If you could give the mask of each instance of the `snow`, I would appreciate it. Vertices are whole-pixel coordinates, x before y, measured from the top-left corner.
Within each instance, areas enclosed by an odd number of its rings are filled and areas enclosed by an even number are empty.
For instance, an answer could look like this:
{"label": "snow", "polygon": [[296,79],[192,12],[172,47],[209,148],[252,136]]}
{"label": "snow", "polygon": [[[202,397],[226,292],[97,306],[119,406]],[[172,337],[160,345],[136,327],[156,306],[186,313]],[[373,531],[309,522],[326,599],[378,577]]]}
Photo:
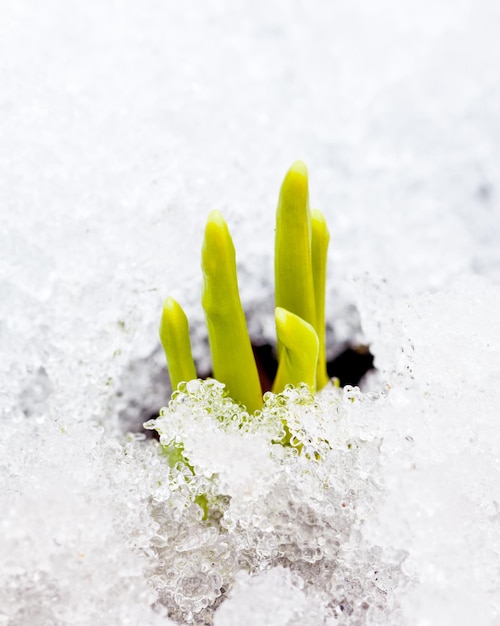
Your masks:
{"label": "snow", "polygon": [[[497,625],[500,619],[499,504],[500,245],[499,6],[494,0],[285,2],[281,1],[178,3],[169,0],[78,2],[18,0],[0,5],[0,625],[211,623],[440,625]],[[164,436],[180,435],[196,474],[171,466],[156,442],[133,435],[168,402],[170,392],[157,333],[162,300],[170,293],[187,309],[200,374],[210,368],[200,302],[200,249],[205,217],[212,208],[222,210],[235,240],[242,297],[254,342],[274,341],[272,266],[275,205],[282,176],[297,157],[309,166],[311,203],[325,213],[331,233],[327,307],[330,355],[349,343],[369,342],[378,372],[365,380],[362,390],[324,391],[311,406],[284,400],[295,433],[315,462],[271,442],[279,429],[272,410],[253,430],[237,409],[221,402],[235,423],[246,423],[243,434],[209,420],[206,409],[218,394],[173,410]],[[194,496],[209,497],[212,518],[204,521]]]}
{"label": "snow", "polygon": [[387,409],[378,415],[384,435],[382,454],[383,473],[387,490],[377,521],[370,525],[369,535],[379,546],[399,546],[409,552],[403,568],[417,577],[419,584],[407,591],[403,603],[407,624],[439,624],[494,623],[499,611],[498,574],[498,552],[500,545],[497,490],[500,480],[498,423],[500,398],[496,381],[500,373],[500,348],[497,340],[500,290],[485,280],[463,280],[453,291],[420,295],[396,304],[392,309],[393,314],[387,322],[393,341],[386,342],[378,364],[390,386]]}

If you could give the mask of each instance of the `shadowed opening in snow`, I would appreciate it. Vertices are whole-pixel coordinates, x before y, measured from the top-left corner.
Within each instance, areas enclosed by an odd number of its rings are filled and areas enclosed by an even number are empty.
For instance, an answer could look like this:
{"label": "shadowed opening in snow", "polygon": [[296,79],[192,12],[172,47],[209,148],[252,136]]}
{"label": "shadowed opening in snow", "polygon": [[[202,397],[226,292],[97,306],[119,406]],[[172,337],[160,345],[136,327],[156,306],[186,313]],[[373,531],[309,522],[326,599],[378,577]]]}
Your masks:
{"label": "shadowed opening in snow", "polygon": [[[367,346],[361,345],[357,345],[346,348],[333,359],[327,363],[327,370],[330,377],[335,377],[339,379],[342,386],[348,385],[357,386],[365,374],[369,371],[373,369],[373,356]],[[254,355],[256,360],[263,390],[263,392],[270,390],[277,370],[277,363],[274,346],[267,345],[253,346]]]}
{"label": "shadowed opening in snow", "polygon": [[[157,417],[161,407],[167,404],[171,393],[166,368],[154,371],[149,380],[147,393],[143,393],[143,385],[139,385],[140,377],[135,377],[136,390],[129,387],[128,394],[124,394],[123,388],[119,393],[119,397],[124,401],[120,413],[123,429],[132,432],[145,432],[147,437],[155,437],[155,431],[143,430],[143,423]],[[357,386],[368,371],[373,370],[373,356],[367,346],[361,345],[354,345],[346,348],[326,364],[329,376],[339,378],[341,386],[349,385]],[[254,354],[259,372],[263,393],[270,390],[277,370],[277,363],[274,345],[265,344],[253,347]],[[145,374],[148,367],[147,361],[141,361],[142,377],[143,384],[147,382]],[[198,373],[202,378],[211,377],[212,373]],[[137,372],[137,364],[131,364],[130,372]]]}

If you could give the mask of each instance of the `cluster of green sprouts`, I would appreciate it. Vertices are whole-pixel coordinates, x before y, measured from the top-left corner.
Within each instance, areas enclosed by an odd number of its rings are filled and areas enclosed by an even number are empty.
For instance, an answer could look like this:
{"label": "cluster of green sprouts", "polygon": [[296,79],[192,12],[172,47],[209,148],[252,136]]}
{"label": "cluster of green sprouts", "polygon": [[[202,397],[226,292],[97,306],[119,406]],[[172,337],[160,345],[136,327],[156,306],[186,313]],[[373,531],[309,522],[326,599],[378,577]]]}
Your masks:
{"label": "cluster of green sprouts", "polygon": [[[310,210],[309,203],[307,167],[298,160],[289,169],[281,187],[276,217],[275,260],[275,313],[277,340],[278,369],[271,391],[279,394],[288,384],[297,385],[305,382],[313,392],[325,386],[328,380],[325,351],[325,292],[327,253],[329,234],[323,214],[318,210]],[[239,294],[234,245],[226,223],[220,212],[215,210],[208,215],[202,250],[203,290],[202,301],[207,323],[214,378],[225,384],[229,396],[246,407],[250,414],[262,408],[263,401],[261,385]],[[191,350],[188,321],[183,309],[171,296],[164,301],[160,330],[160,337],[165,351],[172,388],[197,377]]]}

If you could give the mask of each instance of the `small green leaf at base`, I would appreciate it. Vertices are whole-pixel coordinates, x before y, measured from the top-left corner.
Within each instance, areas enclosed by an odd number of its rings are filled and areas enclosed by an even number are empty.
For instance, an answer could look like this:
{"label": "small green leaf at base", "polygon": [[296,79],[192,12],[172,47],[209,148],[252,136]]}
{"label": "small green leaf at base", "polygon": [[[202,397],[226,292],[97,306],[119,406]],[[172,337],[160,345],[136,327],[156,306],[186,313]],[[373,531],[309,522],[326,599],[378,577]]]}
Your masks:
{"label": "small green leaf at base", "polygon": [[273,385],[272,393],[280,393],[288,383],[297,386],[301,383],[306,383],[313,393],[316,389],[316,373],[319,349],[319,341],[313,326],[294,314],[277,306],[275,313],[277,336],[282,346],[276,378]]}

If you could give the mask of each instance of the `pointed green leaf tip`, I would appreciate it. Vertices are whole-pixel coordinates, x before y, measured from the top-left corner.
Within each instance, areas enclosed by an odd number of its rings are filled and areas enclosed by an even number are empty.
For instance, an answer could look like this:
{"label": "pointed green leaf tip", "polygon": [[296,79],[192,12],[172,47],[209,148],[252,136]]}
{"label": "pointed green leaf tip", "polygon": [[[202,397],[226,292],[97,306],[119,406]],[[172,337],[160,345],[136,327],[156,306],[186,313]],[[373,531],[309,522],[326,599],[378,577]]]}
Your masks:
{"label": "pointed green leaf tip", "polygon": [[191,347],[188,322],[186,315],[180,305],[171,297],[167,297],[164,302],[159,332],[161,341],[165,352],[172,388],[174,391],[180,382],[192,380],[196,378],[196,371],[191,351]]}
{"label": "pointed green leaf tip", "polygon": [[282,350],[277,373],[273,388],[274,393],[280,393],[287,384],[299,385],[301,383],[306,383],[314,393],[316,389],[316,371],[319,348],[319,341],[313,326],[298,316],[278,306],[275,311],[275,316],[278,339],[282,346]]}
{"label": "pointed green leaf tip", "polygon": [[238,288],[234,245],[226,223],[220,212],[213,211],[208,215],[202,252],[203,283],[202,303],[205,313],[212,357],[213,373],[215,378],[226,385],[229,394],[232,398],[245,405],[249,412],[254,412],[262,407],[262,393],[256,364],[254,358]]}
{"label": "pointed green leaf tip", "polygon": [[[315,325],[316,319],[311,250],[311,218],[309,204],[307,168],[303,162],[297,160],[287,172],[281,188],[276,216],[275,259],[275,273],[276,307],[281,307],[297,315],[310,324]],[[278,353],[282,349],[278,345]]]}

